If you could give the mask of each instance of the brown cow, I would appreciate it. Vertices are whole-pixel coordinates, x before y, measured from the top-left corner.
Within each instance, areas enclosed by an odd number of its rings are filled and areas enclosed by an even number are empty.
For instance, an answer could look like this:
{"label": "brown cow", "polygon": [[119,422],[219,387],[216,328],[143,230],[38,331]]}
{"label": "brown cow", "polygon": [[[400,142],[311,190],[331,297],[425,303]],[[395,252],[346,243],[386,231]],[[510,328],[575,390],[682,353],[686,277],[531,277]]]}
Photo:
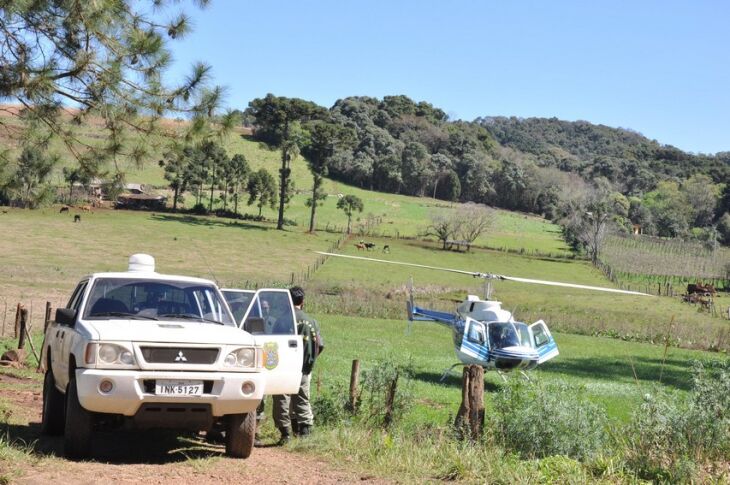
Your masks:
{"label": "brown cow", "polygon": [[687,284],[687,295],[697,294],[705,296],[713,296],[716,294],[716,290],[712,284],[694,283],[696,284]]}

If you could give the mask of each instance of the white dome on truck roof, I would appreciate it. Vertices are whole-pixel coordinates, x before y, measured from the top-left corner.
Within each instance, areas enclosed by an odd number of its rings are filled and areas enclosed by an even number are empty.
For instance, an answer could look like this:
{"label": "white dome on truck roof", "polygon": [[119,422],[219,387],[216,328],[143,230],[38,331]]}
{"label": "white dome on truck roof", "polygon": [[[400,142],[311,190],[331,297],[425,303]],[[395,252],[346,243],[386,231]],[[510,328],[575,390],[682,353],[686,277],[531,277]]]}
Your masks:
{"label": "white dome on truck roof", "polygon": [[137,253],[139,254],[132,254],[129,258],[128,272],[155,272],[155,259],[150,255],[142,253]]}

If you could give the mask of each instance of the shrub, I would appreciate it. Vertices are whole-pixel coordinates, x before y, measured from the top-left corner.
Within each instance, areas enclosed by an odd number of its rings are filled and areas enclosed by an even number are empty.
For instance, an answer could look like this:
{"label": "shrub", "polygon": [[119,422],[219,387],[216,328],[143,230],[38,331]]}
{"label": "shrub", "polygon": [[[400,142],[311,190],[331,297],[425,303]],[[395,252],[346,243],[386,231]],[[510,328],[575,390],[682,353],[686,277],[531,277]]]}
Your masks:
{"label": "shrub", "polygon": [[[361,415],[366,422],[372,422],[385,426],[400,420],[405,413],[412,405],[413,397],[411,390],[410,376],[413,375],[409,364],[400,364],[388,358],[377,363],[373,368],[363,371],[359,410]],[[389,412],[388,408],[387,397],[389,390],[394,387],[396,391]]]}
{"label": "shrub", "polygon": [[730,360],[722,362],[695,363],[693,370],[693,390],[687,398],[659,391],[646,395],[640,408],[634,414],[626,433],[627,462],[643,478],[664,481],[688,481],[694,479],[698,465],[707,462],[726,462],[730,452]]}
{"label": "shrub", "polygon": [[207,215],[208,213],[207,207],[203,204],[201,203],[197,203],[199,204],[195,204],[190,210],[190,214],[191,213],[199,215]]}
{"label": "shrub", "polygon": [[589,401],[584,388],[563,383],[546,384],[533,380],[532,382],[512,381],[496,396],[494,404],[495,410],[493,428],[497,430],[497,439],[507,448],[515,451],[524,457],[533,458],[561,455],[577,459],[585,459],[601,451],[607,441],[606,425],[607,419],[604,411],[595,404]]}
{"label": "shrub", "polygon": [[347,397],[348,393],[343,386],[333,385],[329,385],[316,395],[312,402],[313,413],[318,425],[324,425],[335,426],[342,423],[348,416],[346,409],[348,402]]}

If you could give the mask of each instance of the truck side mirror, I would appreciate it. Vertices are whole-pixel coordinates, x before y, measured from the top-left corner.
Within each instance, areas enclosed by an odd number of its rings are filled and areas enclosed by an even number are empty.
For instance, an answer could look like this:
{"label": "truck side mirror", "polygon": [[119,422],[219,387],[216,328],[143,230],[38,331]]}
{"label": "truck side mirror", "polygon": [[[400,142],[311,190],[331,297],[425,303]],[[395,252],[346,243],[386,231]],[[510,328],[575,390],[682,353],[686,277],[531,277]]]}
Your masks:
{"label": "truck side mirror", "polygon": [[264,318],[260,317],[249,316],[244,323],[243,329],[248,332],[252,334],[265,334],[264,325]]}
{"label": "truck side mirror", "polygon": [[66,308],[58,308],[56,311],[55,320],[57,323],[71,327],[73,327],[75,323],[76,319],[76,311],[72,309]]}

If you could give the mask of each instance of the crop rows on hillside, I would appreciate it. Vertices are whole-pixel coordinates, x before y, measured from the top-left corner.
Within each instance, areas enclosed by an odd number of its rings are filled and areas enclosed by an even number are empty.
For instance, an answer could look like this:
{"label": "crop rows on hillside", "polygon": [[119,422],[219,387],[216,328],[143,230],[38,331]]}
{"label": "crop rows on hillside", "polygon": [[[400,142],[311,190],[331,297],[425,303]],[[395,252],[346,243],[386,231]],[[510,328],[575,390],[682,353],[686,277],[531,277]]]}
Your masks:
{"label": "crop rows on hillside", "polygon": [[730,266],[730,250],[726,248],[720,248],[714,251],[706,249],[700,244],[674,239],[670,240],[658,238],[609,236],[601,253],[601,260],[610,266],[612,270],[629,274],[665,277],[669,280],[678,278],[684,280],[725,280],[729,278]]}

